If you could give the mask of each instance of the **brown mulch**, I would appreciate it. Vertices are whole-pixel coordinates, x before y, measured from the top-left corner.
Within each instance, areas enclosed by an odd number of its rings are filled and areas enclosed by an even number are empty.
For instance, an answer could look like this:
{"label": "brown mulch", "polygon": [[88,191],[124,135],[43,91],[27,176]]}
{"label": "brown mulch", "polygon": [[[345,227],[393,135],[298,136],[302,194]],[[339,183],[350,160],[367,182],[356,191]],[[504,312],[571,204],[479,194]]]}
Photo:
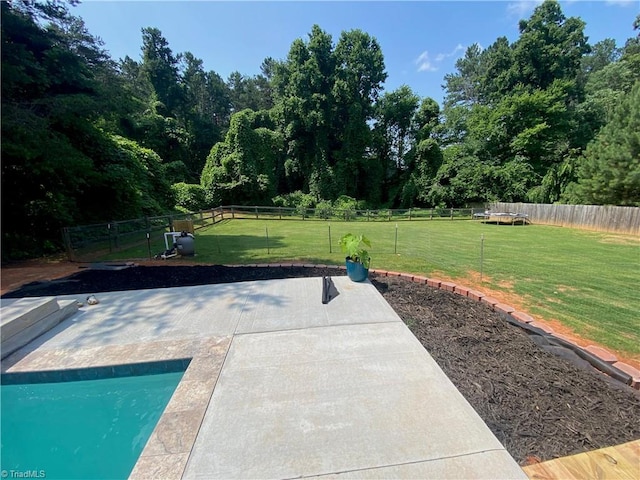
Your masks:
{"label": "brown mulch", "polygon": [[[372,282],[412,331],[513,457],[523,465],[532,457],[544,460],[619,444],[640,438],[640,396],[637,391],[612,380],[589,367],[581,366],[540,348],[525,331],[508,323],[503,317],[483,304],[458,295],[407,281],[401,278],[382,277],[372,274]],[[207,284],[280,278],[345,275],[333,269],[300,267],[287,268],[200,266],[140,266],[119,271],[86,269],[65,277],[49,281],[35,281],[7,293],[2,298],[13,297],[55,295]]]}

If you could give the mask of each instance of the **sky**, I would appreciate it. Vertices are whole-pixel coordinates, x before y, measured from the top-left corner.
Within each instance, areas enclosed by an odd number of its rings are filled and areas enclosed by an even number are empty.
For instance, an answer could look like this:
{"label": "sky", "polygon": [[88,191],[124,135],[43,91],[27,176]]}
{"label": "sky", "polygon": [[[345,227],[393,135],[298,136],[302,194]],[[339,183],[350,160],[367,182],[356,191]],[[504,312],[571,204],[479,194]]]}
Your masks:
{"label": "sky", "polygon": [[[342,31],[360,29],[376,38],[383,52],[388,77],[383,86],[385,91],[391,91],[405,84],[422,97],[430,97],[441,103],[445,94],[442,87],[446,73],[455,73],[455,63],[474,42],[486,48],[502,35],[512,42],[518,39],[518,21],[529,17],[540,2],[532,0],[456,1],[253,1],[107,1],[89,0],[71,9],[74,15],[82,17],[90,33],[102,39],[104,47],[115,61],[128,56],[136,60],[141,59],[142,27],[156,27],[162,32],[174,54],[189,51],[202,60],[206,71],[213,70],[226,80],[233,71],[250,76],[260,73],[260,65],[265,58],[285,59],[292,42],[298,38],[307,39],[313,25],[317,24],[331,35],[335,46]],[[579,17],[586,22],[585,32],[591,45],[605,38],[612,38],[622,47],[626,39],[635,35],[632,24],[640,9],[639,0],[560,1],[565,17]]]}

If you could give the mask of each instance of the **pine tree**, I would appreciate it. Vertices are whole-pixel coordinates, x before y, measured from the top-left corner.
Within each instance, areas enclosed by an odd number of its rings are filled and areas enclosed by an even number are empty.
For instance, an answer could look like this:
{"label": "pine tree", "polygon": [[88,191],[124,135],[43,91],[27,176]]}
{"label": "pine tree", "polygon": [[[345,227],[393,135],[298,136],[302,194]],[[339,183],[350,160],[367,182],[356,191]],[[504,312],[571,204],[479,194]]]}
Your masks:
{"label": "pine tree", "polygon": [[637,81],[631,91],[625,95],[620,103],[615,109],[610,120],[587,147],[578,171],[578,183],[572,192],[572,201],[582,203],[640,206],[640,81]]}

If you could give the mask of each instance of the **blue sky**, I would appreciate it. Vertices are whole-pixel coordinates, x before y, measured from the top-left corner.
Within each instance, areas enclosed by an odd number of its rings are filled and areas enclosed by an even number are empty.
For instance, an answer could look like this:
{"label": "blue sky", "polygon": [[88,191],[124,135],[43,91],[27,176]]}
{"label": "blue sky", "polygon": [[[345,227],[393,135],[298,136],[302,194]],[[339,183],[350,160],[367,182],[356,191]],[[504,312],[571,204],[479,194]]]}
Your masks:
{"label": "blue sky", "polygon": [[[502,35],[514,42],[518,37],[518,20],[530,16],[538,1],[411,1],[399,2],[335,1],[303,2],[281,1],[274,2],[170,1],[86,1],[71,10],[74,14],[83,18],[90,32],[104,41],[105,47],[116,60],[127,56],[140,60],[141,28],[155,27],[161,30],[174,53],[189,51],[204,61],[205,70],[214,70],[226,80],[229,74],[236,70],[245,75],[257,75],[262,60],[269,56],[279,59],[285,59],[292,42],[297,38],[307,39],[313,23],[332,35],[335,44],[343,30],[360,29],[375,37],[381,45],[388,75],[384,87],[387,92],[405,84],[422,97],[429,96],[441,103],[444,94],[441,87],[444,75],[455,71],[454,62],[464,54],[465,48],[476,42],[485,48]],[[613,38],[621,47],[627,38],[636,35],[631,26],[640,9],[638,1],[619,0],[597,1],[572,0],[560,2],[565,16],[579,16],[586,22],[586,34],[592,44],[605,38]]]}

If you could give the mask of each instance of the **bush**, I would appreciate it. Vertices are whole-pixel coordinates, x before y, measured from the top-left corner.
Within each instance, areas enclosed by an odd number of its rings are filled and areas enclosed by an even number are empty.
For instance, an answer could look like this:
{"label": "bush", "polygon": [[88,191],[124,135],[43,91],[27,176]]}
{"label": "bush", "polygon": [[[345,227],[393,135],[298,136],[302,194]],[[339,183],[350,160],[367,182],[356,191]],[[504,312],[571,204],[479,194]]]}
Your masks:
{"label": "bush", "polygon": [[323,219],[329,219],[333,214],[333,207],[331,202],[327,200],[323,200],[318,202],[316,206],[316,216]]}
{"label": "bush", "polygon": [[339,211],[338,214],[342,215],[346,221],[347,220],[354,219],[356,216],[356,210],[358,210],[361,205],[355,198],[350,197],[346,195],[342,195],[333,202],[334,209]]}
{"label": "bush", "polygon": [[191,212],[198,211],[207,208],[206,199],[206,193],[204,188],[198,184],[189,184],[182,182],[171,185],[172,190],[175,196],[176,202],[176,207],[180,210],[184,209]]}
{"label": "bush", "polygon": [[300,211],[315,207],[316,203],[316,200],[314,196],[310,194],[306,194],[299,190],[286,194],[277,196],[272,199],[273,205],[280,207],[295,208]]}

